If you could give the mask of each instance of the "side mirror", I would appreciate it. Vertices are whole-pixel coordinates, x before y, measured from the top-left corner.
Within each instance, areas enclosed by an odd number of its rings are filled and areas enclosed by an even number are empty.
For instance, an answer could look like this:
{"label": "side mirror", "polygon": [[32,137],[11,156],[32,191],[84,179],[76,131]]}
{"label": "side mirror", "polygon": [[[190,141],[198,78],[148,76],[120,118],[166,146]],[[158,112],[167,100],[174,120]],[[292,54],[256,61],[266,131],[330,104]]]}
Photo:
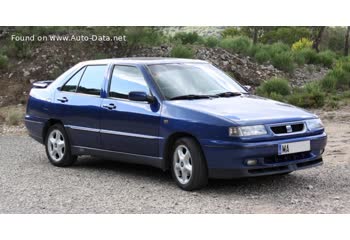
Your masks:
{"label": "side mirror", "polygon": [[251,92],[252,88],[250,85],[243,85],[243,87],[247,92]]}
{"label": "side mirror", "polygon": [[149,95],[145,92],[131,91],[133,92],[129,92],[128,99],[134,101],[148,101],[146,102],[153,103],[155,101],[155,97]]}

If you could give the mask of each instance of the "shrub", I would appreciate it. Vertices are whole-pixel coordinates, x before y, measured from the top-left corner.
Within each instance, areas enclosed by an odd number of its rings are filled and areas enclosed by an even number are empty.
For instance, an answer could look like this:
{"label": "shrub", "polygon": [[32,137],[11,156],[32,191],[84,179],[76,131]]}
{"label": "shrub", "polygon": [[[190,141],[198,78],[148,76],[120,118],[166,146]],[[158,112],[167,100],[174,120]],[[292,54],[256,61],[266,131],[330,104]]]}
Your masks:
{"label": "shrub", "polygon": [[281,53],[288,52],[290,51],[290,47],[287,45],[281,42],[276,42],[278,43],[274,43],[270,45],[267,45],[265,46],[268,50],[271,56],[273,56]]}
{"label": "shrub", "polygon": [[97,28],[92,28],[92,32],[95,34],[96,31],[106,35],[106,31],[108,34],[115,35],[120,35],[122,34],[127,36],[127,43],[130,49],[129,50],[135,46],[155,46],[159,45],[163,42],[165,37],[162,32],[157,29],[153,27],[143,27],[140,26],[136,27],[103,27],[100,29],[96,27]]}
{"label": "shrub", "polygon": [[173,48],[170,53],[171,57],[184,58],[193,58],[194,54],[192,49],[188,47],[182,45],[178,45]]}
{"label": "shrub", "polygon": [[323,78],[320,82],[322,89],[323,89],[328,92],[332,92],[336,90],[337,85],[337,81],[336,77],[335,77],[332,75],[329,74]]}
{"label": "shrub", "polygon": [[301,39],[293,44],[291,49],[293,50],[291,51],[299,51],[303,49],[311,49],[313,43],[314,42],[306,38],[301,38]]}
{"label": "shrub", "polygon": [[306,48],[299,51],[294,52],[294,59],[304,59],[304,62],[307,64],[313,64],[317,62],[318,61],[317,56],[317,52],[315,50]]}
{"label": "shrub", "polygon": [[8,57],[5,55],[0,54],[0,69],[3,69],[7,68],[8,64]]}
{"label": "shrub", "polygon": [[219,42],[218,38],[214,37],[209,37],[207,38],[206,38],[204,43],[205,45],[206,46],[212,48],[216,47],[219,43]]}
{"label": "shrub", "polygon": [[316,63],[321,64],[327,67],[332,67],[334,59],[335,59],[336,55],[334,52],[327,50],[328,51],[324,51],[317,54]]}
{"label": "shrub", "polygon": [[261,49],[257,50],[257,51],[254,56],[258,63],[261,63],[259,64],[269,61],[271,57],[268,51],[264,49]]}
{"label": "shrub", "polygon": [[293,58],[294,62],[300,66],[305,64],[306,63],[306,59],[304,55],[299,53],[300,52],[293,52]]}
{"label": "shrub", "polygon": [[285,100],[285,96],[283,96],[275,92],[272,92],[268,97],[271,99],[282,102],[286,101]]}
{"label": "shrub", "polygon": [[305,27],[275,27],[269,31],[265,32],[263,36],[260,38],[261,42],[266,43],[282,42],[289,45],[290,46],[297,41],[302,38],[310,38],[311,36],[311,32],[309,28]]}
{"label": "shrub", "polygon": [[230,27],[226,28],[223,32],[222,30],[221,35],[223,38],[229,37],[233,37],[241,35],[241,31],[236,27]]}
{"label": "shrub", "polygon": [[305,108],[318,108],[324,106],[325,102],[325,95],[321,90],[317,83],[311,83],[308,87],[307,84],[304,88],[300,89],[295,89],[295,91],[291,96],[290,94],[287,98],[288,103],[292,104],[293,105]]}
{"label": "shrub", "polygon": [[24,115],[23,110],[19,108],[9,108],[5,120],[8,125],[18,125],[22,122]]}
{"label": "shrub", "polygon": [[325,95],[321,93],[317,93],[313,94],[304,92],[305,93],[299,93],[293,94],[288,97],[288,103],[297,106],[304,108],[316,108],[324,106],[324,101]]}
{"label": "shrub", "polygon": [[200,36],[195,32],[188,32],[190,33],[183,32],[179,32],[174,35],[174,40],[180,41],[183,44],[193,44],[199,41],[200,40]]}
{"label": "shrub", "polygon": [[350,89],[350,60],[346,59],[342,59],[337,62],[335,66],[325,77],[325,78],[321,80],[321,85],[322,87],[325,91],[332,92],[336,90],[346,90]]}
{"label": "shrub", "polygon": [[272,56],[272,63],[276,68],[289,72],[293,72],[295,67],[294,65],[293,56],[290,52],[282,52]]}
{"label": "shrub", "polygon": [[281,78],[273,78],[261,84],[256,90],[257,94],[261,96],[270,97],[274,92],[275,96],[278,94],[281,96],[285,96],[290,94],[291,90],[289,85],[288,80]]}
{"label": "shrub", "polygon": [[229,38],[225,38],[220,41],[220,47],[227,49],[233,52],[238,53],[248,54],[252,45],[252,41],[247,37],[227,37]]}

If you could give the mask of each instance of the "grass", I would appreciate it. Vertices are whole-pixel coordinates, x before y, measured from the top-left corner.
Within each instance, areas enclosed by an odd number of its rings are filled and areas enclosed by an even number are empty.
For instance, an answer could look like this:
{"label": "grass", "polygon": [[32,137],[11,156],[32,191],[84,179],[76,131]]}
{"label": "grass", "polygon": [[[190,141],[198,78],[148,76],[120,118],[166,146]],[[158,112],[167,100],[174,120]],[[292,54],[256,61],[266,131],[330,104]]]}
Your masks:
{"label": "grass", "polygon": [[171,57],[182,58],[192,58],[194,57],[194,53],[192,49],[183,45],[177,45],[172,49],[170,53]]}
{"label": "grass", "polygon": [[11,105],[13,106],[8,106],[0,108],[0,119],[1,123],[3,123],[7,125],[14,126],[20,125],[23,122],[25,111],[23,106],[19,106]]}

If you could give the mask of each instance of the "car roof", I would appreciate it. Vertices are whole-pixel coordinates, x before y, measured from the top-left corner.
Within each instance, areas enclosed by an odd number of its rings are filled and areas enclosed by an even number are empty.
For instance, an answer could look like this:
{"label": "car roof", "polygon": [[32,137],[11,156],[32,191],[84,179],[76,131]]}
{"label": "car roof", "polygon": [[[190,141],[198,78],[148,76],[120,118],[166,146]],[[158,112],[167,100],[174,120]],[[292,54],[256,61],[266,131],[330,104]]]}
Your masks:
{"label": "car roof", "polygon": [[202,60],[192,59],[172,58],[151,57],[132,57],[128,58],[113,58],[109,59],[91,60],[82,62],[81,64],[87,65],[92,64],[137,64],[144,65],[161,64],[182,63],[209,63],[207,62]]}

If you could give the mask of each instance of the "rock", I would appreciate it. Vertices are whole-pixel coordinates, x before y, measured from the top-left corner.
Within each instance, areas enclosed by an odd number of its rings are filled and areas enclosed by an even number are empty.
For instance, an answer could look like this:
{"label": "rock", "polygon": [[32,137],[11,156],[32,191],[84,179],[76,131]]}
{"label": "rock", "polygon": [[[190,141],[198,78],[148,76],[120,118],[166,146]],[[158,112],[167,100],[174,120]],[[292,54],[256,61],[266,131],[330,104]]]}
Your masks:
{"label": "rock", "polygon": [[308,189],[310,190],[314,188],[312,185],[308,185],[307,188]]}
{"label": "rock", "polygon": [[23,76],[26,77],[30,75],[30,72],[26,70],[23,70]]}

